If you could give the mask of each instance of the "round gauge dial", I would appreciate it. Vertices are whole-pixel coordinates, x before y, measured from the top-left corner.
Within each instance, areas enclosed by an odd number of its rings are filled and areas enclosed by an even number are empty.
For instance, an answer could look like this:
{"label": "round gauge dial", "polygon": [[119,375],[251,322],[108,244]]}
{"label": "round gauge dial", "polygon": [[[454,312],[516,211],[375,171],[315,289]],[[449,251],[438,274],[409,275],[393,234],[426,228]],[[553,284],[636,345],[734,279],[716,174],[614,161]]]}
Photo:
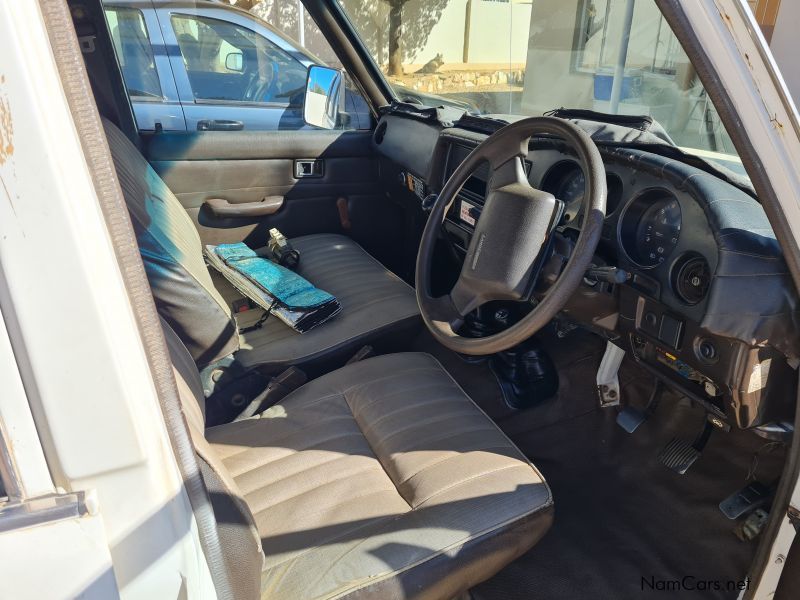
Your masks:
{"label": "round gauge dial", "polygon": [[561,200],[565,203],[564,222],[574,222],[582,207],[585,190],[585,177],[583,172],[579,167],[574,169],[570,169],[564,177],[560,181],[554,193],[555,197]]}
{"label": "round gauge dial", "polygon": [[624,250],[633,261],[644,267],[655,267],[665,262],[678,243],[682,224],[681,211],[678,199],[664,191],[656,190],[641,195],[630,204],[623,215],[620,224],[620,241]]}
{"label": "round gauge dial", "polygon": [[[553,167],[543,181],[542,189],[551,193],[565,204],[564,214],[561,221],[565,224],[582,225],[582,217],[581,213],[585,196],[586,180],[580,165],[571,161],[564,161]],[[622,182],[615,174],[607,173],[606,178],[608,192],[606,214],[610,215],[615,211],[622,196]]]}

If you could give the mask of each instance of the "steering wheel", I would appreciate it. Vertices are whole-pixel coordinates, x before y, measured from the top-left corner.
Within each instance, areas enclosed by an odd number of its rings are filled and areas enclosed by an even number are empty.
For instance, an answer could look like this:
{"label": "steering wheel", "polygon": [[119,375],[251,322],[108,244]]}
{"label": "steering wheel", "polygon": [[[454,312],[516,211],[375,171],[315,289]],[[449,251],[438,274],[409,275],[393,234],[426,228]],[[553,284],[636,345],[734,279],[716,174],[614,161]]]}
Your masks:
{"label": "steering wheel", "polygon": [[[568,121],[553,117],[532,117],[509,124],[491,135],[470,153],[447,181],[433,207],[422,236],[416,264],[416,295],[423,320],[435,339],[451,350],[468,355],[487,355],[508,349],[525,340],[545,326],[563,307],[579,285],[592,259],[600,238],[606,207],[607,190],[604,166],[597,147],[587,133]],[[570,257],[560,275],[532,310],[519,321],[501,332],[482,338],[469,338],[458,335],[457,331],[469,313],[487,302],[495,300],[527,301],[531,299],[556,226],[564,205],[551,194],[534,188],[529,184],[523,160],[528,154],[529,139],[536,134],[561,138],[575,150],[585,175],[586,189],[583,200],[583,224]],[[478,166],[488,161],[490,171],[485,202],[475,228],[459,277],[451,291],[444,296],[433,297],[430,290],[433,251],[442,222],[461,188]]]}

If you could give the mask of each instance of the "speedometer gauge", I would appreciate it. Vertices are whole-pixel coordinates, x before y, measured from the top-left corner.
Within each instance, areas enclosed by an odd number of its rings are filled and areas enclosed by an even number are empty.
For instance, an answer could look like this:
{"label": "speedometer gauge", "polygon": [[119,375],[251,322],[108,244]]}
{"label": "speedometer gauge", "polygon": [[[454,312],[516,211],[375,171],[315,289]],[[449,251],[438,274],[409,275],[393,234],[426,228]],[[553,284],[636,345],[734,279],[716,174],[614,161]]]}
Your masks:
{"label": "speedometer gauge", "polygon": [[577,164],[573,163],[568,163],[569,167],[561,177],[552,193],[560,200],[565,203],[564,215],[563,218],[565,223],[574,222],[578,216],[582,208],[585,191],[585,177],[583,172]]}
{"label": "speedometer gauge", "polygon": [[681,211],[678,200],[665,190],[650,190],[635,199],[626,209],[620,221],[620,242],[623,249],[632,261],[643,267],[655,267],[666,261],[678,243],[682,224]]}
{"label": "speedometer gauge", "polygon": [[556,193],[556,197],[568,204],[577,203],[579,206],[582,202],[585,191],[585,177],[582,170],[576,169],[571,171],[561,182]]}
{"label": "speedometer gauge", "polygon": [[[541,189],[551,193],[565,204],[562,223],[566,225],[580,228],[583,217],[582,212],[586,187],[585,175],[580,165],[572,160],[562,161],[551,167],[543,179]],[[606,180],[608,193],[606,215],[610,215],[618,208],[623,192],[621,179],[615,174],[606,172]]]}

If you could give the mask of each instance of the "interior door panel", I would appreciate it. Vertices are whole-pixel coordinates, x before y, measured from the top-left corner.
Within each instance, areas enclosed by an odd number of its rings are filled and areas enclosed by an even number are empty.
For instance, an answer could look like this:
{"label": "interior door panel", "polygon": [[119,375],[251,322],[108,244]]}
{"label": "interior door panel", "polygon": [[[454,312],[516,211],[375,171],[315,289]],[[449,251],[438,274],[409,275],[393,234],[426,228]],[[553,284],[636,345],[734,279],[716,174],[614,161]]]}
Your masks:
{"label": "interior door panel", "polygon": [[[160,133],[151,137],[146,149],[149,161],[182,203],[198,226],[202,240],[207,243],[224,243],[244,241],[255,247],[265,245],[270,227],[278,227],[288,238],[312,233],[333,232],[349,233],[358,240],[359,232],[350,230],[352,222],[342,207],[369,206],[390,219],[395,211],[401,210],[380,193],[378,162],[371,147],[370,132],[296,131],[242,131],[237,132]],[[283,203],[275,213],[267,216],[234,218],[218,216],[204,202],[209,199],[220,198],[231,204],[258,202],[266,197],[283,197]],[[322,160],[322,174],[309,177],[296,177],[296,162],[299,158]],[[380,255],[381,248],[368,248]]]}

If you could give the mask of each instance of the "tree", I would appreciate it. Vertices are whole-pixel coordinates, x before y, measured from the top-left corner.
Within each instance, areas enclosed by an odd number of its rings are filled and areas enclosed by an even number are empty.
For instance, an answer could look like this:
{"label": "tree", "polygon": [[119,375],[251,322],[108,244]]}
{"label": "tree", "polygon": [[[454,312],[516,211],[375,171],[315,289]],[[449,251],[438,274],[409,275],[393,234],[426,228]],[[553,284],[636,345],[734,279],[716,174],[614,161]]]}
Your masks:
{"label": "tree", "polygon": [[401,43],[403,26],[402,19],[403,8],[409,0],[384,0],[390,6],[389,15],[388,52],[388,75],[403,75],[402,58],[402,52]]}
{"label": "tree", "polygon": [[420,59],[424,62],[433,56],[425,57],[418,56],[420,51],[425,47],[432,29],[440,20],[442,12],[454,0],[340,0],[359,35],[371,53],[381,65],[386,64],[388,75],[403,75],[402,64]]}
{"label": "tree", "polygon": [[[433,27],[440,19],[442,11],[453,0],[339,0],[344,7],[355,28],[379,64],[387,63],[387,74],[392,75],[403,75],[403,62],[413,62],[426,43]],[[298,0],[226,0],[232,5],[248,10],[290,36],[295,38],[298,25]],[[339,61],[330,51],[327,43],[312,20],[305,18],[306,48],[331,65]],[[426,60],[433,57],[418,57]]]}
{"label": "tree", "polygon": [[231,5],[235,6],[244,10],[252,10],[256,5],[260,4],[263,0],[229,0]]}

